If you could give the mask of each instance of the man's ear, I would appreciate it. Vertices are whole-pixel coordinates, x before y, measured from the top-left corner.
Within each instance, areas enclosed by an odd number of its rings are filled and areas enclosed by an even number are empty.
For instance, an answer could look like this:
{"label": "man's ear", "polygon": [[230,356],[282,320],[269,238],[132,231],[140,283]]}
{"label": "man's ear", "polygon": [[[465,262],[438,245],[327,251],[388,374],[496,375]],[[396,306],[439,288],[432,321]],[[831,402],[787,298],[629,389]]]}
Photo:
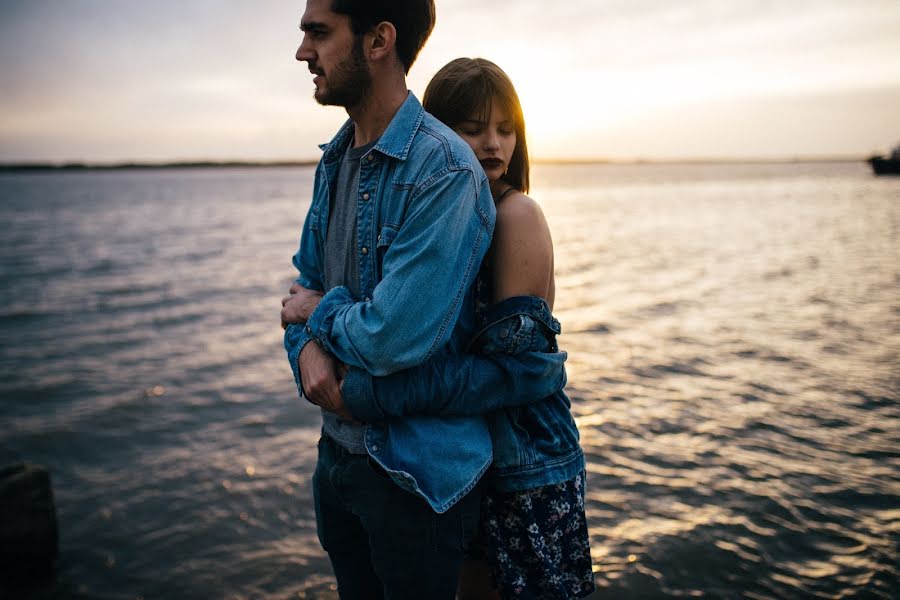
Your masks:
{"label": "man's ear", "polygon": [[372,62],[383,60],[395,52],[396,36],[396,30],[393,24],[386,21],[384,21],[377,24],[369,33],[371,37],[368,49],[369,54],[369,58]]}

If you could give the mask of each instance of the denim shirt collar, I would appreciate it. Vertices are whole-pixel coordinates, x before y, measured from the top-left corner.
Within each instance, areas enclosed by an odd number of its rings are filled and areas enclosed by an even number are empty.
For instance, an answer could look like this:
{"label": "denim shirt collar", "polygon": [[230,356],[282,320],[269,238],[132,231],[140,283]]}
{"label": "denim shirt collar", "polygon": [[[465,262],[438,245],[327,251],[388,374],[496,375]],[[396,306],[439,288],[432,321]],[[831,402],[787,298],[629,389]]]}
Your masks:
{"label": "denim shirt collar", "polygon": [[[407,159],[411,145],[425,114],[423,107],[412,92],[408,91],[406,100],[402,104],[372,150],[402,161]],[[330,142],[318,145],[320,149],[324,151],[324,158],[326,162],[337,160],[346,148],[354,131],[354,124],[352,120],[348,119]]]}

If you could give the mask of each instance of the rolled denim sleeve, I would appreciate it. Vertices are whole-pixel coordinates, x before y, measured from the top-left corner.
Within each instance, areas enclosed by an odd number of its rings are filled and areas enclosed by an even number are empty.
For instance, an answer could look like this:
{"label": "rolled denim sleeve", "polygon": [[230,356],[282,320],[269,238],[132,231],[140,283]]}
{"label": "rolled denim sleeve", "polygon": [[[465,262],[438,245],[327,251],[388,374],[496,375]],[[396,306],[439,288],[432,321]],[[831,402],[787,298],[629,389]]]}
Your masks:
{"label": "rolled denim sleeve", "polygon": [[486,181],[479,180],[470,168],[449,171],[426,182],[413,195],[403,223],[384,255],[382,263],[383,276],[368,301],[354,302],[348,290],[340,287],[329,290],[308,320],[306,332],[338,360],[377,376],[385,375],[421,364],[448,341],[481,262],[489,246],[495,218],[495,210]]}
{"label": "rolled denim sleeve", "polygon": [[564,388],[567,382],[564,364],[568,354],[556,351],[555,334],[529,315],[514,315],[496,322],[479,335],[478,354],[440,355],[419,366],[384,377],[373,377],[359,369],[350,369],[341,385],[345,404],[355,417],[365,422],[376,422],[413,414],[446,415],[473,415],[487,413],[501,408],[525,405],[545,398]]}

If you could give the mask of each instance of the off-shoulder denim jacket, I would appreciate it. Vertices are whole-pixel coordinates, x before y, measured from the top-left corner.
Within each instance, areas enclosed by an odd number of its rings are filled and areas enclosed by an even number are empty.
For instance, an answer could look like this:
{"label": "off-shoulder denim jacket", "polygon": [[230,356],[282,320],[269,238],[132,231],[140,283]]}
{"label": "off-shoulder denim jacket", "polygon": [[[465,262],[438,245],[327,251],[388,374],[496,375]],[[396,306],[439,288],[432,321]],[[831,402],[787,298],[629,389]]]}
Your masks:
{"label": "off-shoulder denim jacket", "polygon": [[[345,286],[328,290],[306,324],[287,326],[283,340],[299,393],[303,395],[297,360],[304,346],[313,340],[343,363],[383,376],[425,362],[434,355],[463,353],[476,328],[472,285],[490,243],[496,212],[486,177],[469,146],[447,127],[425,111],[411,92],[373,148],[362,157],[356,201],[360,298],[354,298]],[[491,463],[492,447],[486,418],[474,415],[419,415],[367,425],[365,436],[366,452],[403,488],[422,497],[436,512],[444,512],[474,487]],[[349,120],[324,150],[316,171],[312,201],[293,262],[300,274],[296,281],[308,289],[323,291],[322,276],[330,197],[334,192],[340,159],[355,130]]]}
{"label": "off-shoulder denim jacket", "polygon": [[488,416],[494,455],[491,483],[503,491],[520,490],[558,483],[572,478],[584,468],[584,459],[575,422],[570,411],[570,402],[563,389],[566,382],[564,364],[567,354],[559,352],[556,339],[561,327],[542,298],[520,296],[503,300],[477,315],[478,329],[466,355],[441,355],[420,366],[383,377],[373,377],[359,369],[350,369],[341,387],[345,404],[354,416],[365,422],[381,422],[411,414],[463,415],[490,412]]}

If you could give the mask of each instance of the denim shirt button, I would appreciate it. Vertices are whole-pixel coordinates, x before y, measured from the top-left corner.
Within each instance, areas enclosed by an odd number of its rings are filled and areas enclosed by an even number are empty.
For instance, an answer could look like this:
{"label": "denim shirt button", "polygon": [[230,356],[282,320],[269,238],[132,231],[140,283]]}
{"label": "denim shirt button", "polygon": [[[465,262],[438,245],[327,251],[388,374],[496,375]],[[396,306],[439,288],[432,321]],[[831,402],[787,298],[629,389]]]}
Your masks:
{"label": "denim shirt button", "polygon": [[365,193],[361,196],[364,201],[368,201],[370,197],[370,195],[369,193]]}
{"label": "denim shirt button", "polygon": [[375,157],[373,154],[369,154],[367,158],[368,161],[370,162],[374,161]]}
{"label": "denim shirt button", "polygon": [[371,302],[371,298],[368,296],[367,295],[364,299],[365,302]]}
{"label": "denim shirt button", "polygon": [[508,337],[509,333],[507,329],[502,329],[499,333],[499,337],[502,339],[504,339]]}
{"label": "denim shirt button", "polygon": [[366,255],[367,253],[368,255],[368,248],[364,246],[361,250],[362,254]]}
{"label": "denim shirt button", "polygon": [[373,445],[372,448],[372,452],[378,452],[379,448],[377,445]]}

